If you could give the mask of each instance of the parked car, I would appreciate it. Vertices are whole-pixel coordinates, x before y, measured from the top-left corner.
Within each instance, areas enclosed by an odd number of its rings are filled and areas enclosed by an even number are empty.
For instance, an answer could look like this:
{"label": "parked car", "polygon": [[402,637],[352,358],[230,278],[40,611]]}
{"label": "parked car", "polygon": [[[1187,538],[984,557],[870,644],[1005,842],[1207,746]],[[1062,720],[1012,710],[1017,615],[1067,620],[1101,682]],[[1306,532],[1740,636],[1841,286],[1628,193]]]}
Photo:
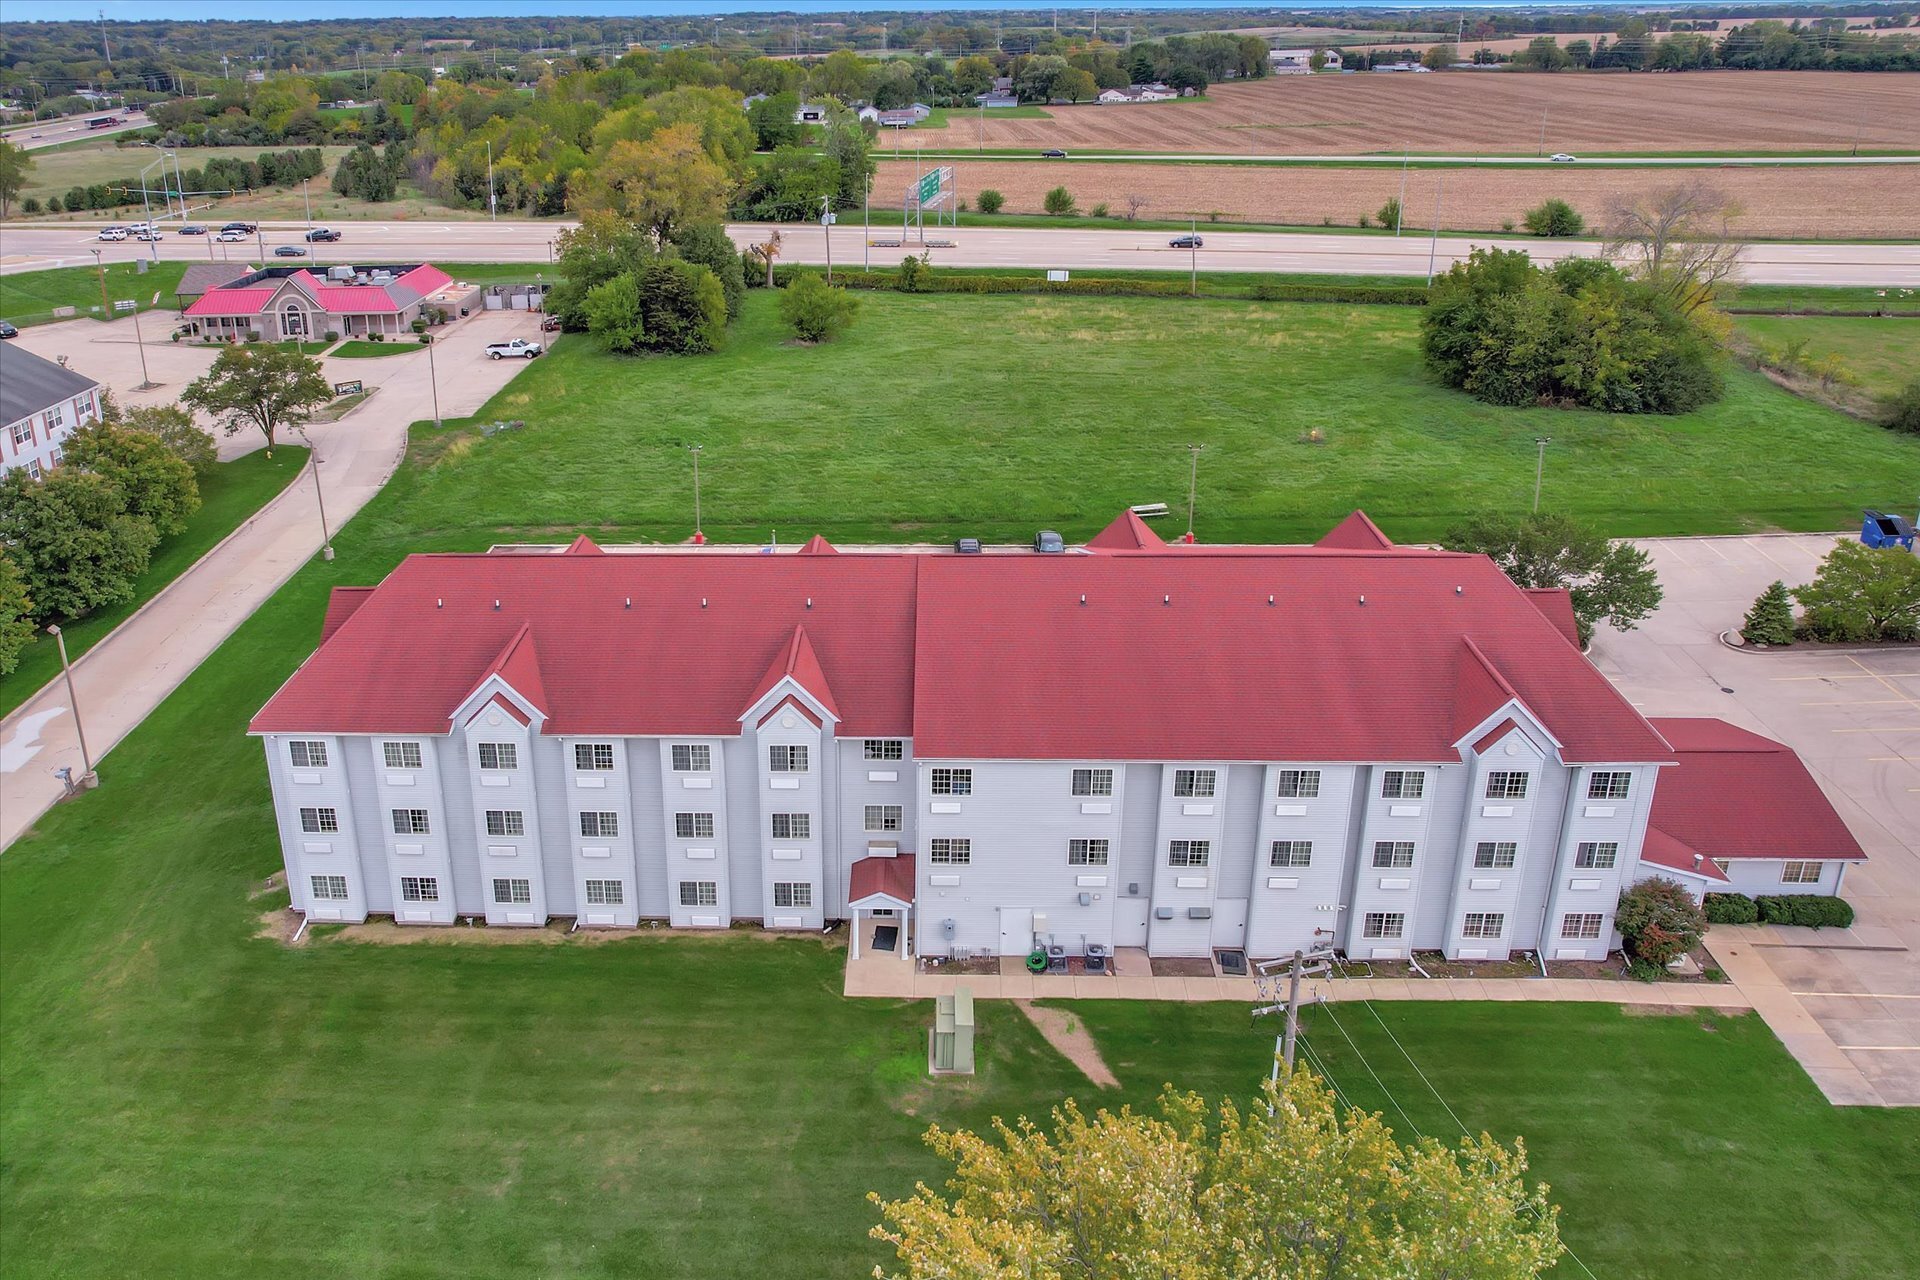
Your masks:
{"label": "parked car", "polygon": [[0,321],[0,340],[15,338],[18,334],[17,328],[9,322]]}
{"label": "parked car", "polygon": [[303,257],[307,256],[308,250],[300,245],[277,245],[273,251],[274,256],[286,258]]}
{"label": "parked car", "polygon": [[954,548],[956,553],[966,555],[975,555],[982,554],[982,545],[980,539],[973,537],[966,537],[958,539],[955,543]]}
{"label": "parked car", "polygon": [[556,332],[561,330],[562,324],[560,317],[553,315],[544,315],[541,321],[541,331],[546,332]]}
{"label": "parked car", "polygon": [[309,242],[338,242],[341,238],[341,234],[335,230],[325,227],[309,229],[305,234],[305,239]]}
{"label": "parked car", "polygon": [[125,228],[117,226],[110,226],[101,230],[96,238],[101,241],[125,241],[128,237],[128,233]]}
{"label": "parked car", "polygon": [[177,234],[184,236],[200,236],[208,234],[208,228],[199,224],[183,224],[177,230]]}
{"label": "parked car", "polygon": [[242,221],[234,221],[226,224],[222,227],[222,231],[236,231],[246,236],[253,235],[257,229],[255,224]]}
{"label": "parked car", "polygon": [[1067,158],[1068,152],[1062,149],[1048,149],[1041,152],[1041,158]]}
{"label": "parked car", "polygon": [[1550,162],[1561,163],[1566,163],[1575,162],[1577,158],[1575,155],[1567,153],[1555,153],[1550,158]]}
{"label": "parked car", "polygon": [[230,228],[226,228],[219,232],[215,237],[216,242],[225,243],[243,242],[251,238],[250,233]]}
{"label": "parked car", "polygon": [[1204,246],[1204,237],[1197,234],[1187,234],[1178,236],[1170,240],[1169,244],[1171,248],[1180,249],[1197,249]]}
{"label": "parked car", "polygon": [[488,358],[496,360],[509,357],[531,359],[541,354],[544,348],[542,344],[516,338],[512,340],[490,344],[485,348]]}
{"label": "parked car", "polygon": [[1064,552],[1065,548],[1064,540],[1059,533],[1049,530],[1042,530],[1037,533],[1034,539],[1033,546],[1035,552],[1045,554],[1059,554]]}

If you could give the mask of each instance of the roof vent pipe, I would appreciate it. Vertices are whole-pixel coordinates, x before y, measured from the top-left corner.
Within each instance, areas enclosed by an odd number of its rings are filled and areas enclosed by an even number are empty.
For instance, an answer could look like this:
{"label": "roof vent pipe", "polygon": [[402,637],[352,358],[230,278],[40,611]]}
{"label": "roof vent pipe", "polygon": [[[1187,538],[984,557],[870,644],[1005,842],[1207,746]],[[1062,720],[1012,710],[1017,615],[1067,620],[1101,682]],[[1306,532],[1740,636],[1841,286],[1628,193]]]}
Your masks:
{"label": "roof vent pipe", "polygon": [[444,598],[436,598],[436,609],[444,609]]}
{"label": "roof vent pipe", "polygon": [[811,597],[807,597],[805,600],[805,608],[810,610],[812,608],[813,604]]}
{"label": "roof vent pipe", "polygon": [[1696,871],[1700,868],[1704,860],[1704,856],[1696,852],[1693,856],[1694,862],[1693,864]]}
{"label": "roof vent pipe", "polygon": [[1275,606],[1275,597],[1273,594],[1269,594],[1267,602],[1270,607]]}
{"label": "roof vent pipe", "polygon": [[1364,606],[1366,603],[1366,598],[1363,594],[1358,597],[1358,602],[1360,606]]}
{"label": "roof vent pipe", "polygon": [[1085,606],[1087,602],[1087,596],[1085,593],[1081,593],[1079,599],[1080,606]]}
{"label": "roof vent pipe", "polygon": [[624,597],[624,608],[631,610],[631,597]]}
{"label": "roof vent pipe", "polygon": [[1457,597],[1464,594],[1464,587],[1461,585],[1456,585],[1455,592]]}
{"label": "roof vent pipe", "polygon": [[1171,598],[1169,593],[1168,595],[1163,595],[1163,605],[1170,605]]}
{"label": "roof vent pipe", "polygon": [[708,606],[708,599],[702,596],[700,603],[700,607],[705,610]]}
{"label": "roof vent pipe", "polygon": [[501,608],[501,601],[497,597],[493,602],[493,607],[494,611],[499,611]]}

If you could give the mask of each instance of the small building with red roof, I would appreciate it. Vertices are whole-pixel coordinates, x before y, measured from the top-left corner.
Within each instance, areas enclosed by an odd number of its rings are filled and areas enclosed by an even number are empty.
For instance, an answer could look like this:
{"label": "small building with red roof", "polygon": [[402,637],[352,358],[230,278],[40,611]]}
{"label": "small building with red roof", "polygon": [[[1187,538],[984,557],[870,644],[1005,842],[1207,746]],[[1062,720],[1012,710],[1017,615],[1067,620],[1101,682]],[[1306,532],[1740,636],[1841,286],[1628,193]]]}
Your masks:
{"label": "small building with red roof", "polygon": [[403,334],[436,302],[451,305],[459,289],[445,272],[431,264],[302,266],[271,265],[210,286],[181,312],[196,335],[239,339],[255,333],[264,341],[316,340],[331,332],[348,338]]}

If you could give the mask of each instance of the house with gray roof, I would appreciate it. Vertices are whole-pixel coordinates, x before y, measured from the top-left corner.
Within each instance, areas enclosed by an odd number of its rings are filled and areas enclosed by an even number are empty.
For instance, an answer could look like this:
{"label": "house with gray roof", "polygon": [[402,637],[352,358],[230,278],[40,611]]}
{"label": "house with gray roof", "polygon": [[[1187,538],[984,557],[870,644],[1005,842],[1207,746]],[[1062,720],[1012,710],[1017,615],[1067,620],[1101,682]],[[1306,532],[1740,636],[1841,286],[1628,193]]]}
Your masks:
{"label": "house with gray roof", "polygon": [[37,479],[61,461],[64,442],[78,427],[99,418],[100,383],[64,365],[29,352],[14,342],[0,343],[0,424],[0,476],[19,468]]}

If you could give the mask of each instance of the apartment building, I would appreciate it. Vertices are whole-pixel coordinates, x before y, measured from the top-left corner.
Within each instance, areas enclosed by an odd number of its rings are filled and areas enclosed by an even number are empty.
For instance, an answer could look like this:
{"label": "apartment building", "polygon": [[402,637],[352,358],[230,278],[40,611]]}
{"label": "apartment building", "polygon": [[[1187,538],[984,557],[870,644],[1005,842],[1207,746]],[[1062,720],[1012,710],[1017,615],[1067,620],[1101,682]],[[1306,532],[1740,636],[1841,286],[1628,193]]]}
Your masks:
{"label": "apartment building", "polygon": [[0,343],[0,425],[0,476],[14,470],[23,470],[36,479],[62,461],[64,443],[75,430],[99,417],[100,383],[55,361],[49,361],[11,342]]}
{"label": "apartment building", "polygon": [[[1276,956],[1326,937],[1361,959],[1435,949],[1466,959],[1537,949],[1560,959],[1604,956],[1621,886],[1652,872],[1699,885],[1741,856],[1738,834],[1695,857],[1719,820],[1689,807],[1691,829],[1677,836],[1650,825],[1677,752],[1578,651],[1565,593],[1520,591],[1485,557],[1395,546],[1358,512],[1313,546],[1167,546],[1129,512],[1084,547],[1059,555],[836,550],[820,538],[783,555],[721,549],[604,551],[583,537],[566,548],[409,557],[378,587],[335,590],[317,650],[258,713],[294,905],[316,921],[390,914],[401,924],[538,926],[557,916],[608,929],[656,919],[686,928],[817,929],[838,918],[894,916],[920,954],[1026,953],[1038,940],[1200,957],[1221,946]],[[1843,826],[1809,838],[1835,860],[1859,857]]]}

